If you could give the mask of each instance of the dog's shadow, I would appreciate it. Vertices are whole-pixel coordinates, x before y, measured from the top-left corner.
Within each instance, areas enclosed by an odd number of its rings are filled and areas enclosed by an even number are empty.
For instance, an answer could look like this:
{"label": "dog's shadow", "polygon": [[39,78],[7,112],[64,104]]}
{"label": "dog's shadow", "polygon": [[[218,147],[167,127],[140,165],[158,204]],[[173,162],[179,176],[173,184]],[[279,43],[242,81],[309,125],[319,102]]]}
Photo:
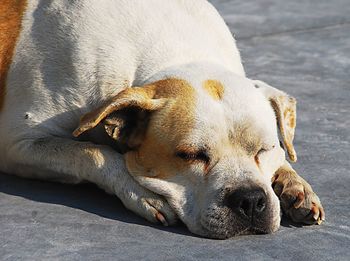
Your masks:
{"label": "dog's shadow", "polygon": [[[26,179],[6,174],[0,173],[0,193],[22,197],[33,201],[51,204],[61,205],[81,210],[95,214],[101,217],[126,223],[138,224],[139,225],[151,227],[171,233],[179,234],[193,237],[197,237],[188,231],[184,224],[180,222],[176,226],[166,227],[153,224],[136,215],[124,207],[120,200],[115,196],[109,195],[104,192],[92,184],[70,185],[36,180]],[[300,227],[301,225],[295,223],[288,219],[283,218],[281,224],[284,227]]]}
{"label": "dog's shadow", "polygon": [[136,224],[151,227],[172,233],[196,237],[188,231],[184,224],[180,222],[177,225],[169,227],[153,224],[136,215],[124,207],[120,200],[115,196],[109,195],[104,192],[92,184],[71,185],[35,180],[26,179],[6,174],[0,173],[0,193],[22,197],[33,201],[52,204],[62,205],[92,213],[104,218],[122,222]]}

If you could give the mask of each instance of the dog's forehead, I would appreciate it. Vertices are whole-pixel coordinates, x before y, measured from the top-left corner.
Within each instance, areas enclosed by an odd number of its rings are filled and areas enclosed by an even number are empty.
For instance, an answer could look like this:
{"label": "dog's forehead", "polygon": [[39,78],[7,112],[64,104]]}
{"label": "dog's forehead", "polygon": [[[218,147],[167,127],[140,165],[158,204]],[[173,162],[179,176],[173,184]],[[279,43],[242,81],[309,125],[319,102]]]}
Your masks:
{"label": "dog's forehead", "polygon": [[215,101],[221,105],[228,112],[231,110],[240,113],[255,111],[257,108],[266,106],[265,100],[263,96],[259,90],[255,88],[251,80],[244,77],[239,77],[232,75],[226,75],[219,79],[214,78],[210,79],[207,79],[202,82],[202,86],[201,90],[204,90],[204,94],[201,98],[211,102]]}
{"label": "dog's forehead", "polygon": [[172,106],[166,109],[168,113],[163,111],[155,118],[154,133],[159,137],[167,133],[166,138],[175,141],[174,145],[179,142],[191,144],[204,145],[230,139],[234,137],[244,138],[244,136],[271,136],[271,133],[277,133],[275,129],[274,113],[268,101],[254,86],[250,80],[242,77],[229,76],[227,77],[218,77],[195,79],[185,79],[171,78],[156,82],[159,97],[169,97],[174,102]]}
{"label": "dog's forehead", "polygon": [[199,119],[203,118],[205,120],[211,119],[214,122],[224,121],[231,126],[238,122],[242,122],[246,123],[247,120],[253,122],[261,122],[265,119],[270,120],[274,118],[274,114],[269,102],[259,90],[255,88],[251,81],[248,79],[240,77],[229,77],[221,79],[206,79],[201,82],[201,87],[197,89],[198,96],[195,108]]}
{"label": "dog's forehead", "polygon": [[232,144],[234,142],[245,141],[244,145],[249,151],[249,147],[258,146],[262,143],[272,143],[277,133],[277,129],[274,112],[268,100],[254,86],[249,79],[243,79],[232,77],[218,79],[216,78],[206,79],[194,84],[195,94],[195,103],[193,107],[194,123],[190,135],[186,135],[186,139],[194,144],[214,146],[216,144],[220,144],[224,142]]}

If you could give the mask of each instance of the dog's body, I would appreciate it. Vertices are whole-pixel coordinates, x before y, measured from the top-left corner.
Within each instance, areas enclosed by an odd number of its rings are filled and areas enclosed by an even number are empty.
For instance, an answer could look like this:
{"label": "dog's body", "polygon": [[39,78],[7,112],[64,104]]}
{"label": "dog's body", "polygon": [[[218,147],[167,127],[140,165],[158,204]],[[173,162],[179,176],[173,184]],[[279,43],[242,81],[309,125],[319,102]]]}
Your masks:
{"label": "dog's body", "polygon": [[[0,119],[0,170],[17,175],[75,183],[86,181],[95,183],[106,191],[117,195],[127,207],[153,222],[173,223],[177,215],[193,232],[206,236],[222,238],[250,231],[271,232],[279,227],[279,203],[270,185],[273,177],[278,188],[274,190],[281,199],[287,195],[286,204],[296,199],[295,207],[285,206],[284,211],[296,221],[312,223],[325,217],[317,197],[306,182],[299,177],[284,160],[284,152],[278,145],[277,130],[274,113],[268,102],[270,99],[277,114],[286,149],[290,157],[295,161],[295,153],[291,143],[294,135],[295,119],[292,108],[284,104],[294,103],[285,94],[263,83],[246,79],[239,53],[234,40],[224,22],[215,9],[205,0],[152,0],[146,1],[126,0],[116,1],[110,0],[94,1],[90,0],[68,1],[25,0],[15,1],[5,0],[0,6],[0,10],[7,10],[8,20],[0,20],[2,35],[12,35],[0,38],[0,72],[1,104]],[[263,224],[248,226],[239,221],[241,228],[227,229],[234,218],[217,201],[218,195],[224,190],[235,190],[248,181],[264,191],[264,207],[270,211],[261,218]],[[77,140],[71,134],[83,114],[94,111],[83,118],[80,128],[75,131],[76,136],[95,126],[113,112],[123,110],[123,130],[133,127],[133,135],[124,142],[127,152],[124,156],[107,146]],[[107,133],[118,141],[121,132],[114,133],[120,120],[115,123],[113,117],[104,122]],[[89,140],[97,143],[113,141],[101,129],[89,134]],[[238,143],[251,152],[251,162],[236,145],[233,150],[223,138],[227,135],[234,144]],[[189,153],[200,139],[211,152]],[[198,161],[205,164],[204,173],[221,173],[203,178],[198,169]],[[253,137],[258,136],[266,132],[267,148]],[[128,123],[130,117],[140,118],[139,107],[144,115],[143,121]],[[169,148],[180,149],[176,157],[183,161],[172,158]],[[211,208],[218,209],[215,219],[210,219]],[[273,152],[259,159],[261,150]],[[175,144],[173,140],[186,141],[186,146]],[[218,221],[218,216],[231,216],[225,221]],[[226,132],[224,125],[238,126]],[[230,154],[236,161],[222,160]],[[220,147],[208,144],[212,138]],[[112,102],[92,111],[112,98]],[[242,129],[256,129],[258,134]],[[141,88],[127,88],[132,86],[144,86]],[[165,197],[169,203],[153,192]],[[135,124],[140,131],[134,132]],[[155,140],[162,136],[163,141]]]}

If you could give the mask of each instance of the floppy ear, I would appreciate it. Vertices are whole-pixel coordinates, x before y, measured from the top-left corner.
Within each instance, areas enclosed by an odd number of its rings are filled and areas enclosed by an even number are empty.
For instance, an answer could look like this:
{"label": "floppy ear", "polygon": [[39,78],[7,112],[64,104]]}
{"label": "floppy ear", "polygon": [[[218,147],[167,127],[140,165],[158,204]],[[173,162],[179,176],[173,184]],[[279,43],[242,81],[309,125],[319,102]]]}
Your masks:
{"label": "floppy ear", "polygon": [[81,118],[79,126],[73,133],[76,138],[83,133],[97,126],[102,120],[107,134],[124,146],[131,149],[137,147],[141,142],[147,126],[149,115],[152,112],[162,107],[165,103],[167,99],[163,98],[155,99],[156,91],[156,86],[153,85],[149,85],[144,87],[131,87],[121,92],[103,105],[93,111],[86,114]]}
{"label": "floppy ear", "polygon": [[296,99],[277,89],[261,81],[253,81],[256,88],[259,88],[270,102],[275,112],[276,116],[277,122],[284,145],[287,151],[289,157],[292,162],[296,162],[297,156],[293,144],[294,135],[295,131],[296,123]]}

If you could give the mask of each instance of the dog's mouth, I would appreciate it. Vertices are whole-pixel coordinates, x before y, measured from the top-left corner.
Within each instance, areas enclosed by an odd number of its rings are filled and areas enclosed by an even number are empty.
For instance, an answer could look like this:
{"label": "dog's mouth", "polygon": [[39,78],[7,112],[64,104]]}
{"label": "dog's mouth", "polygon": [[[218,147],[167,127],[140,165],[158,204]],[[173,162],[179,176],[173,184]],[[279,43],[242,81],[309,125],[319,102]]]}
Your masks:
{"label": "dog's mouth", "polygon": [[229,208],[224,206],[212,206],[207,209],[202,214],[199,221],[200,226],[199,233],[196,230],[195,233],[209,238],[224,239],[242,235],[248,235],[269,234],[277,231],[280,225],[280,213],[279,208],[274,208],[270,202],[268,205],[268,210],[262,215],[257,218],[252,217],[248,219],[236,213]]}
{"label": "dog's mouth", "polygon": [[260,226],[256,226],[252,225],[245,227],[239,224],[231,224],[233,225],[228,227],[224,225],[216,227],[217,228],[212,227],[208,227],[208,225],[201,222],[202,230],[200,233],[196,232],[195,233],[201,235],[205,237],[217,239],[226,239],[238,236],[245,235],[255,235],[270,234],[278,230],[279,226],[274,226],[270,224],[268,224],[264,227]]}
{"label": "dog's mouth", "polygon": [[234,223],[229,226],[225,224],[220,224],[215,227],[206,223],[201,222],[202,230],[199,234],[205,237],[219,239],[226,239],[238,236],[245,235],[254,235],[269,234],[274,232],[279,228],[274,228],[269,224],[268,224],[264,226],[259,226],[251,225],[245,226],[241,224]]}

